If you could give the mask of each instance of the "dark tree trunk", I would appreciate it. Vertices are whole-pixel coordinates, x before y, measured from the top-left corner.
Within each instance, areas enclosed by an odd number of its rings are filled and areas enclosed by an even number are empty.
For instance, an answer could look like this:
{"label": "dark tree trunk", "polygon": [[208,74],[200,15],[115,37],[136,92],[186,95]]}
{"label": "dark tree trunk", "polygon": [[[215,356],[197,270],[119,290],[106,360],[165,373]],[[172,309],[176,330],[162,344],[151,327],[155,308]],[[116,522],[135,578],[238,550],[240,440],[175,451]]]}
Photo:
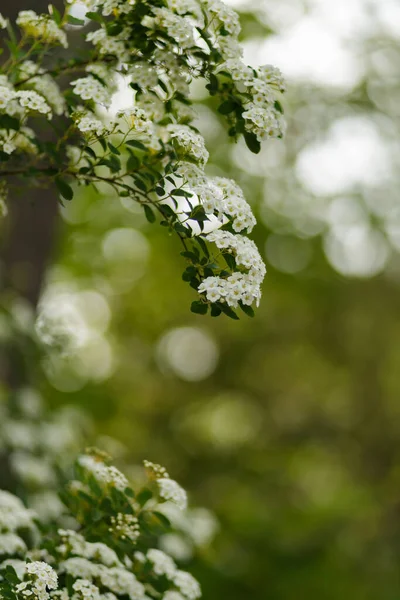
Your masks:
{"label": "dark tree trunk", "polygon": [[[41,189],[27,186],[22,192],[17,193],[10,189],[8,200],[9,214],[2,223],[0,251],[0,299],[16,294],[30,305],[35,311],[44,282],[46,269],[50,261],[54,245],[58,219],[58,197],[54,188]],[[24,359],[12,340],[0,346],[0,386],[8,390],[11,398],[14,390],[29,383],[24,365]],[[1,5],[1,13],[13,22],[20,10],[32,9],[39,13],[48,13],[48,0],[12,0]],[[15,486],[8,464],[7,456],[0,457],[0,486],[13,490]],[[63,1],[51,0],[53,4],[62,11]]]}

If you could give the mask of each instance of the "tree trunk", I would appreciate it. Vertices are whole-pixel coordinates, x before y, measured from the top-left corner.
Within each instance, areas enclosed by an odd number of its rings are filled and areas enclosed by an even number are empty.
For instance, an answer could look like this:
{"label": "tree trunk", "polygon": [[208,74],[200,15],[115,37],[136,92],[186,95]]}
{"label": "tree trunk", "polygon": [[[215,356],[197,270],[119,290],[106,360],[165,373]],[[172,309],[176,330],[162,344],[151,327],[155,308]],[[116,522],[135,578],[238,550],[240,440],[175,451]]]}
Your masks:
{"label": "tree trunk", "polygon": [[[58,219],[58,197],[55,188],[41,189],[27,187],[22,194],[9,190],[8,205],[9,213],[2,223],[2,237],[0,249],[0,300],[16,294],[29,304],[35,312],[44,281],[46,269],[51,259]],[[0,344],[0,386],[4,388],[11,398],[14,390],[29,383],[22,356],[16,345],[11,340]],[[19,10],[32,9],[39,13],[48,13],[48,0],[13,0],[1,6],[2,15],[14,22]],[[8,465],[7,454],[0,456],[0,488],[15,489],[15,483]],[[61,0],[51,1],[61,11],[63,4]]]}

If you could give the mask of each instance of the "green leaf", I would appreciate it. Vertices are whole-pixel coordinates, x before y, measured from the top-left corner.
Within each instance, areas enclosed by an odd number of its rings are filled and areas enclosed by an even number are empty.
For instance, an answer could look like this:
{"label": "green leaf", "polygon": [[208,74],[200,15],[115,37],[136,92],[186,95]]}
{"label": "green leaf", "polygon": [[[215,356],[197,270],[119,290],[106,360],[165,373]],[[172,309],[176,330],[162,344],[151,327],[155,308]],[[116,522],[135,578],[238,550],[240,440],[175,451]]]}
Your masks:
{"label": "green leaf", "polygon": [[136,500],[139,504],[139,505],[143,507],[147,502],[147,501],[151,499],[153,495],[150,489],[146,488],[144,488],[137,494],[136,499]]}
{"label": "green leaf", "polygon": [[218,307],[220,308],[223,313],[229,317],[234,320],[239,320],[239,318],[235,312],[225,303],[224,302],[220,302],[219,304],[218,302]]}
{"label": "green leaf", "polygon": [[169,193],[173,196],[189,197],[193,196],[193,194],[184,190],[175,188]]}
{"label": "green leaf", "polygon": [[11,565],[7,565],[5,571],[5,577],[7,581],[13,584],[17,584],[21,582],[15,570]]}
{"label": "green leaf", "polygon": [[209,251],[206,242],[200,237],[196,237],[195,239],[203,251],[206,257],[209,258]]}
{"label": "green leaf", "polygon": [[189,265],[185,270],[182,275],[182,279],[185,281],[190,282],[192,278],[196,276],[197,275],[197,271],[195,267],[193,265]]}
{"label": "green leaf", "polygon": [[55,22],[58,26],[60,26],[62,22],[62,17],[60,13],[55,6],[50,4],[48,8],[49,12],[52,16]]}
{"label": "green leaf", "polygon": [[0,115],[0,128],[10,130],[10,129],[18,131],[20,128],[20,123],[19,119],[16,118],[6,114],[2,114],[4,115]]}
{"label": "green leaf", "polygon": [[135,147],[144,151],[147,151],[147,147],[141,142],[137,140],[127,140],[125,143],[125,144],[130,146]]}
{"label": "green leaf", "polygon": [[55,178],[55,183],[61,196],[65,199],[69,201],[73,199],[74,193],[72,187],[62,178],[59,176]]}
{"label": "green leaf", "polygon": [[103,17],[96,12],[94,12],[88,11],[90,12],[86,12],[85,17],[91,20],[99,22],[103,22]]}
{"label": "green leaf", "polygon": [[233,255],[227,252],[223,254],[225,260],[228,266],[231,270],[235,270],[236,268],[236,263],[235,259]]}
{"label": "green leaf", "polygon": [[258,154],[259,153],[261,149],[261,145],[257,138],[255,134],[251,132],[245,131],[244,133],[244,137],[246,144],[250,151],[256,154]]}
{"label": "green leaf", "polygon": [[225,100],[218,108],[218,112],[221,114],[226,115],[234,111],[237,106],[238,105],[234,102],[230,100]]}
{"label": "green leaf", "polygon": [[119,150],[114,145],[109,142],[108,141],[108,146],[111,152],[116,155],[120,155],[121,154]]}
{"label": "green leaf", "polygon": [[159,521],[163,528],[168,529],[171,527],[171,524],[168,518],[162,513],[158,511],[153,511],[152,514],[152,516],[156,518]]}
{"label": "green leaf", "polygon": [[221,310],[215,303],[211,304],[211,317],[216,317],[220,316],[222,311]]}
{"label": "green leaf", "polygon": [[134,178],[134,182],[137,188],[144,192],[147,192],[147,188],[146,185],[140,178],[136,177]]}
{"label": "green leaf", "polygon": [[131,154],[128,159],[126,165],[127,169],[129,172],[134,171],[137,169],[140,164],[140,162],[138,158],[133,154]]}
{"label": "green leaf", "polygon": [[198,314],[204,315],[207,314],[208,308],[208,304],[205,303],[201,301],[193,301],[191,305],[191,312]]}
{"label": "green leaf", "polygon": [[87,145],[84,149],[86,153],[90,155],[93,159],[97,159],[97,155],[96,154],[92,148],[88,146]]}
{"label": "green leaf", "polygon": [[134,498],[135,496],[133,489],[129,487],[126,487],[124,491],[126,496],[128,496],[130,498]]}
{"label": "green leaf", "polygon": [[153,223],[156,221],[156,217],[152,209],[149,205],[145,204],[143,206],[146,219],[149,221],[147,222]]}
{"label": "green leaf", "polygon": [[[81,26],[82,26],[85,24],[84,20],[77,18],[71,15],[68,15],[67,18],[68,23],[72,25]],[[54,11],[54,6],[53,9]]]}
{"label": "green leaf", "polygon": [[253,318],[255,315],[254,309],[250,306],[242,303],[242,301],[239,301],[239,305],[243,312],[249,316],[249,317]]}

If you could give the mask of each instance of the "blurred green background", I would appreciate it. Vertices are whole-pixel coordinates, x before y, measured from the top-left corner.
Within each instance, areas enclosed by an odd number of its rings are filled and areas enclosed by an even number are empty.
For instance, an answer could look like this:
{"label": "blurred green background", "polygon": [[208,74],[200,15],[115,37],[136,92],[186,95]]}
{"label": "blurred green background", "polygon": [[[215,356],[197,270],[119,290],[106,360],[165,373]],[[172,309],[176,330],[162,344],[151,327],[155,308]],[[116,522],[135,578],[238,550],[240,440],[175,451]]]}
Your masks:
{"label": "blurred green background", "polygon": [[[157,225],[149,225],[131,200],[81,190],[72,203],[62,209],[63,225],[39,310],[37,332],[46,344],[46,356],[36,382],[51,406],[70,404],[82,405],[94,416],[98,435],[115,437],[126,447],[129,463],[147,458],[166,465],[170,474],[188,489],[192,503],[213,510],[219,522],[217,536],[190,563],[207,600],[339,600],[398,600],[400,596],[400,209],[399,195],[400,164],[400,3],[396,0],[251,0],[234,3],[242,18],[245,60],[253,64],[271,63],[283,69],[289,85],[284,103],[288,126],[285,140],[266,142],[259,156],[251,155],[241,143],[231,145],[200,84],[193,89],[201,128],[211,153],[209,172],[237,179],[260,221],[253,235],[268,265],[262,303],[254,320],[243,317],[240,322],[196,316],[188,310],[195,293],[180,279],[184,265],[178,242]],[[123,92],[116,98],[114,110],[128,101]],[[64,352],[55,351],[61,340]]]}

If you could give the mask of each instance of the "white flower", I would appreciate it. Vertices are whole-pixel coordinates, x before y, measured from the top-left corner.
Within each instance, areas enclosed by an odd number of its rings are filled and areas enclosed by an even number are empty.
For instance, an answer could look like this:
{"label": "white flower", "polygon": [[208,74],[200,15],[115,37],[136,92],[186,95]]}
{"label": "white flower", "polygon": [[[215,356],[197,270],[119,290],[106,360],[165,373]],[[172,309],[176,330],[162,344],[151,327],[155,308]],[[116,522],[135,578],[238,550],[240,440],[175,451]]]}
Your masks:
{"label": "white flower", "polygon": [[112,516],[111,519],[112,527],[109,528],[109,531],[122,539],[128,539],[132,542],[136,541],[140,534],[140,530],[138,520],[134,515],[128,514],[118,513],[117,516]]}
{"label": "white flower", "polygon": [[182,596],[179,592],[171,590],[169,590],[163,595],[162,600],[184,600],[184,596]]}
{"label": "white flower", "polygon": [[201,589],[199,584],[195,578],[189,573],[184,571],[177,571],[174,577],[174,583],[179,589],[182,594],[189,600],[197,600],[201,595]]}
{"label": "white flower", "polygon": [[0,532],[14,532],[21,528],[32,528],[34,515],[33,511],[26,509],[20,499],[8,492],[0,490]]}
{"label": "white flower", "polygon": [[3,17],[3,16],[0,12],[0,29],[6,29],[7,25],[7,19]]}
{"label": "white flower", "polygon": [[38,600],[48,600],[50,596],[47,590],[56,590],[58,583],[58,579],[57,574],[51,566],[42,561],[35,561],[26,564],[25,573],[26,580],[16,586],[16,592],[21,593],[24,598],[31,598],[32,596]]}
{"label": "white flower", "polygon": [[73,589],[76,593],[73,597],[74,599],[91,600],[100,600],[100,593],[99,589],[88,580],[84,579],[79,579],[72,585]]}
{"label": "white flower", "polygon": [[8,87],[1,85],[0,88],[0,110],[6,110],[7,106],[16,96],[16,92]]}
{"label": "white flower", "polygon": [[159,493],[160,497],[167,501],[171,501],[183,510],[187,508],[187,495],[184,489],[175,481],[171,479],[167,478],[161,478],[157,480],[159,488]]}
{"label": "white flower", "polygon": [[33,10],[27,10],[25,11],[20,11],[16,20],[17,25],[29,36],[36,38],[46,43],[60,44],[66,48],[68,47],[67,39],[65,32],[60,29],[52,18],[46,15],[37,15]]}
{"label": "white flower", "polygon": [[204,165],[208,160],[209,154],[205,147],[204,138],[195,132],[187,125],[178,125],[172,124],[166,127],[169,132],[172,140],[175,141],[178,147],[178,151],[183,154],[196,160],[200,165]]}
{"label": "white flower", "polygon": [[33,111],[41,113],[46,115],[50,119],[52,116],[51,108],[47,103],[42,95],[34,91],[26,91],[25,90],[16,92],[16,97],[18,100],[20,105]]}
{"label": "white flower", "polygon": [[106,133],[107,131],[105,124],[98,119],[89,115],[85,115],[80,117],[76,120],[76,124],[78,128],[82,133],[86,134],[90,134],[94,133],[96,136],[100,137]]}
{"label": "white flower", "polygon": [[165,576],[169,579],[173,579],[174,576],[177,570],[177,568],[172,558],[159,549],[150,549],[147,553],[147,557],[148,561],[152,563],[153,570],[156,575],[161,576]]}
{"label": "white flower", "polygon": [[17,535],[13,533],[8,533],[4,534],[0,534],[0,556],[5,555],[12,556],[16,554],[20,554],[25,553],[27,549],[24,541]]}
{"label": "white flower", "polygon": [[96,103],[101,104],[107,107],[110,105],[111,101],[109,90],[96,79],[91,74],[86,77],[80,78],[70,83],[73,87],[73,92],[84,100],[91,100]]}

